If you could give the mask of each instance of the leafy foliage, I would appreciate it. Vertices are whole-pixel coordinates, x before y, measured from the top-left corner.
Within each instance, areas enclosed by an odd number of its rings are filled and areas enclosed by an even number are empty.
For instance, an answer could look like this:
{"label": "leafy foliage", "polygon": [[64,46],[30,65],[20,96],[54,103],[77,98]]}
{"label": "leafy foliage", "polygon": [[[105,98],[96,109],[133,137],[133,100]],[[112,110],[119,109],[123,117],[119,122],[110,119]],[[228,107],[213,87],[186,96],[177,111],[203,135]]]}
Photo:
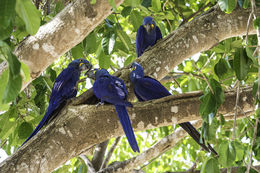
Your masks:
{"label": "leafy foliage", "polygon": [[[68,64],[73,59],[87,57],[95,67],[105,68],[112,72],[127,65],[136,59],[135,42],[136,32],[145,16],[152,16],[161,30],[164,37],[180,27],[179,26],[195,18],[195,14],[200,15],[215,4],[219,4],[221,10],[230,14],[236,7],[249,8],[251,3],[247,0],[172,0],[167,1],[153,0],[125,0],[121,6],[116,8],[113,0],[108,0],[115,11],[80,43],[74,47],[55,62],[38,78],[31,83],[25,90],[20,92],[22,79],[28,81],[30,77],[29,69],[23,62],[19,62],[16,56],[12,53],[16,45],[20,44],[23,39],[29,35],[34,35],[40,26],[52,19],[67,5],[68,1],[54,1],[48,6],[44,0],[38,6],[29,0],[0,0],[0,63],[4,61],[8,62],[8,68],[0,77],[0,146],[8,155],[12,154],[25,140],[40,121],[47,109],[52,86],[57,76]],[[244,86],[251,86],[258,83],[258,60],[254,53],[257,42],[256,36],[248,36],[248,45],[244,45],[245,38],[240,37],[226,39],[211,49],[201,53],[197,57],[191,57],[180,64],[171,73],[178,73],[177,83],[173,81],[163,84],[174,94],[200,90],[204,91],[204,95],[200,98],[201,102],[200,111],[203,121],[201,132],[204,138],[210,142],[219,154],[219,158],[209,157],[190,137],[186,137],[176,146],[148,164],[142,169],[148,173],[172,171],[183,171],[188,169],[197,161],[197,168],[204,172],[218,173],[220,168],[226,167],[239,166],[242,173],[245,168],[244,161],[248,161],[250,148],[250,144],[253,139],[253,127],[255,123],[255,117],[259,116],[259,112],[247,119],[237,120],[235,129],[236,139],[232,140],[233,121],[226,121],[223,115],[219,115],[218,110],[225,100],[224,93],[225,89],[235,88],[238,81]],[[137,133],[137,140],[142,152],[161,139],[175,130],[180,126],[170,126],[145,131]],[[131,150],[124,136],[111,158],[110,163],[117,161],[123,161],[136,155]],[[72,158],[69,163],[61,167],[53,172],[87,172],[87,167],[81,158]],[[260,132],[258,128],[256,143],[253,147],[253,164],[260,161]],[[91,81],[87,80],[79,84],[79,95],[91,87]],[[254,27],[259,27],[259,16],[254,22]],[[91,4],[95,4],[97,0],[91,0]],[[109,143],[109,147],[113,144],[113,138]],[[254,89],[256,95],[257,84]]]}

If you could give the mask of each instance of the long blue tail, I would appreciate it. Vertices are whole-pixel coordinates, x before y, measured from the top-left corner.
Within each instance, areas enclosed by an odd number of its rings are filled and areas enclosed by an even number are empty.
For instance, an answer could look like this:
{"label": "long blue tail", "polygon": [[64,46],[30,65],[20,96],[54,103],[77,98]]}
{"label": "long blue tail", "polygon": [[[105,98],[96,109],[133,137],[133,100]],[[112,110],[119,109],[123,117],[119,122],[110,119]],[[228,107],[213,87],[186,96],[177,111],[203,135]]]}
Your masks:
{"label": "long blue tail", "polygon": [[115,105],[115,108],[118,115],[119,119],[124,131],[129,143],[131,147],[134,152],[140,152],[139,149],[133,130],[130,119],[129,118],[128,113],[126,107],[126,106],[119,105]]}
{"label": "long blue tail", "polygon": [[25,141],[21,146],[22,146],[35,135],[37,134],[40,129],[44,126],[46,122],[50,117],[53,112],[52,110],[48,108],[48,109],[44,116],[40,122],[31,134]]}
{"label": "long blue tail", "polygon": [[184,122],[186,123],[181,123],[179,124],[193,139],[204,149],[209,152],[211,151],[214,154],[218,156],[218,154],[208,143],[208,146],[206,146],[205,141],[202,137],[202,144],[200,141],[200,134],[193,125],[189,122]]}

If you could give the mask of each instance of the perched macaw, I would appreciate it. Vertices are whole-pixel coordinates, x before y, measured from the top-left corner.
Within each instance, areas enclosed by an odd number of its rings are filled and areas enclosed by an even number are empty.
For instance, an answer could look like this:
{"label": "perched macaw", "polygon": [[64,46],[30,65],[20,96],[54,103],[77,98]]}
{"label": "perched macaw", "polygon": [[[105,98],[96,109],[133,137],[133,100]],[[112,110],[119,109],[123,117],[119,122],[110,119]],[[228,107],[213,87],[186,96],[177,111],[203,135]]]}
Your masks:
{"label": "perched macaw", "polygon": [[[146,101],[154,99],[157,99],[171,95],[171,93],[158,81],[157,80],[147,76],[144,76],[144,71],[141,65],[135,62],[131,65],[132,70],[130,74],[130,79],[131,81],[134,85],[134,92],[139,101]],[[218,155],[216,151],[208,144],[208,148],[205,144],[205,142],[203,138],[203,143],[200,142],[200,135],[199,133],[193,125],[189,122],[184,122],[186,123],[181,123],[179,124],[196,142],[207,151],[210,152],[210,151],[214,153],[216,155]]]}
{"label": "perched macaw", "polygon": [[160,30],[158,26],[156,26],[156,24],[153,18],[148,16],[144,18],[143,23],[139,28],[137,32],[136,39],[136,47],[137,57],[141,56],[147,48],[151,47],[156,44],[157,40],[161,39],[162,37],[161,31]]}
{"label": "perched macaw", "polygon": [[[95,81],[93,85],[93,91],[97,98],[101,100],[101,103],[107,102],[115,105],[115,108],[124,131],[129,143],[131,147],[134,152],[140,152],[131,123],[126,107],[127,106],[132,107],[132,104],[127,100],[128,96],[128,94],[124,83],[122,79],[110,75],[107,70],[103,69],[99,70],[95,69],[91,72],[96,71],[95,74],[91,73],[96,76],[94,77]],[[88,77],[93,78],[93,76],[89,75],[91,76]]]}
{"label": "perched macaw", "polygon": [[79,79],[81,72],[82,71],[86,70],[90,70],[93,66],[87,60],[83,59],[76,59],[71,62],[66,69],[65,69],[59,74],[54,83],[49,101],[49,105],[47,111],[44,116],[43,118],[35,129],[22,145],[23,145],[30,139],[35,135],[36,135],[41,128],[46,124],[47,124],[49,120],[53,119],[56,114],[56,110],[60,109],[60,106],[64,105],[65,102],[69,99],[76,96],[77,92],[77,83]]}

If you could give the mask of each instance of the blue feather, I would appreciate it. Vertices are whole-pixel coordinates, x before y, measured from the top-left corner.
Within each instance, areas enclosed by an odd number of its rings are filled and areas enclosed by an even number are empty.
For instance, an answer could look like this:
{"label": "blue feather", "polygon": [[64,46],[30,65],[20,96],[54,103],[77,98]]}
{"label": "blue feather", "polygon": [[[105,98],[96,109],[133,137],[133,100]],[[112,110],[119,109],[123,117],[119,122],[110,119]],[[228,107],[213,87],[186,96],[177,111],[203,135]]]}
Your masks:
{"label": "blue feather", "polygon": [[50,97],[48,109],[43,118],[32,133],[25,141],[22,145],[23,145],[34,136],[38,133],[41,128],[45,125],[52,119],[53,119],[56,114],[57,116],[57,112],[55,115],[55,111],[57,110],[69,99],[76,96],[77,92],[75,88],[76,84],[79,79],[80,73],[81,71],[87,69],[91,69],[91,65],[87,60],[83,59],[78,59],[71,62],[66,69],[65,69],[59,74],[54,83],[51,95]]}
{"label": "blue feather", "polygon": [[156,26],[156,24],[152,17],[145,17],[143,21],[143,23],[139,28],[137,32],[136,39],[136,47],[137,57],[141,56],[145,51],[147,48],[151,47],[156,44],[156,42],[162,38],[162,35],[160,30],[158,26]]}
{"label": "blue feather", "polygon": [[[144,77],[144,72],[142,67],[141,65],[137,63],[133,63],[132,66],[132,70],[130,74],[130,79],[131,81],[134,85],[134,91],[139,101],[145,101],[162,98],[171,95],[171,94],[160,82],[155,79],[145,76]],[[200,135],[196,128],[192,126],[193,125],[189,122],[184,122],[186,123],[181,123],[179,124],[196,142],[207,151],[210,152],[210,151],[214,153],[215,155],[219,155],[217,153],[210,145],[206,146],[205,143],[204,139],[202,139],[202,144],[200,141]]]}
{"label": "blue feather", "polygon": [[121,124],[126,135],[128,141],[131,147],[134,152],[140,152],[139,149],[131,123],[126,107],[127,106],[133,107],[131,103],[127,101],[128,94],[124,83],[123,80],[114,76],[109,75],[109,74],[106,69],[102,69],[95,72],[95,81],[93,87],[94,95],[102,101],[100,102],[107,102],[115,105],[116,111],[118,115]]}

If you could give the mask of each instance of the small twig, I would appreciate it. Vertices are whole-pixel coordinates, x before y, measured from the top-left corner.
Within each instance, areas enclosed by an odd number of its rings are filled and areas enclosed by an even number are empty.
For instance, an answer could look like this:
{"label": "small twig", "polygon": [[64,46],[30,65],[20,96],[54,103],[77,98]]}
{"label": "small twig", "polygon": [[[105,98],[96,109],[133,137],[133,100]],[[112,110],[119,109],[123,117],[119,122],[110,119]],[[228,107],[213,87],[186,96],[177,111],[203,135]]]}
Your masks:
{"label": "small twig", "polygon": [[246,35],[245,42],[246,46],[248,43],[248,39],[249,27],[250,23],[253,13],[251,12],[249,16],[249,18],[247,24]]}
{"label": "small twig", "polygon": [[236,122],[238,111],[238,105],[239,99],[240,85],[240,81],[239,81],[237,89],[236,98],[235,111],[233,123],[233,133],[232,140],[235,140],[236,136],[235,134]]}
{"label": "small twig", "polygon": [[1,149],[7,142],[7,141],[6,139],[0,147]]}
{"label": "small twig", "polygon": [[79,157],[83,160],[88,168],[88,173],[96,173],[96,172],[90,160],[84,155],[80,155]]}
{"label": "small twig", "polygon": [[247,168],[246,173],[249,173],[251,166],[252,159],[253,147],[254,146],[257,134],[257,128],[259,120],[260,119],[256,118],[256,121],[254,129],[254,134],[252,143],[251,150],[249,158],[249,160]]}
{"label": "small twig", "polygon": [[111,65],[110,64],[110,68],[114,71],[112,72],[116,72],[118,70],[116,69]]}
{"label": "small twig", "polygon": [[200,70],[196,65],[194,61],[192,61],[192,62],[194,66],[203,77],[206,82],[208,85],[208,86],[210,89],[212,93],[213,95],[214,93],[214,91],[208,80],[205,75],[201,72],[201,68]]}
{"label": "small twig", "polygon": [[101,170],[106,167],[115,149],[121,138],[121,136],[119,137],[117,137],[113,143],[110,149],[107,154],[105,159],[104,159],[102,164],[100,168],[100,170]]}
{"label": "small twig", "polygon": [[239,111],[242,112],[247,119],[249,123],[252,127],[254,127],[253,123],[251,121],[248,117],[248,115],[246,115],[246,114],[240,106],[237,107],[241,110]]}
{"label": "small twig", "polygon": [[212,5],[210,1],[209,3],[202,7],[197,11],[187,18],[188,19],[182,20],[184,21],[180,23],[182,24],[178,25],[180,26],[184,24],[190,20],[192,18],[196,16],[206,8],[210,6],[211,5]]}

